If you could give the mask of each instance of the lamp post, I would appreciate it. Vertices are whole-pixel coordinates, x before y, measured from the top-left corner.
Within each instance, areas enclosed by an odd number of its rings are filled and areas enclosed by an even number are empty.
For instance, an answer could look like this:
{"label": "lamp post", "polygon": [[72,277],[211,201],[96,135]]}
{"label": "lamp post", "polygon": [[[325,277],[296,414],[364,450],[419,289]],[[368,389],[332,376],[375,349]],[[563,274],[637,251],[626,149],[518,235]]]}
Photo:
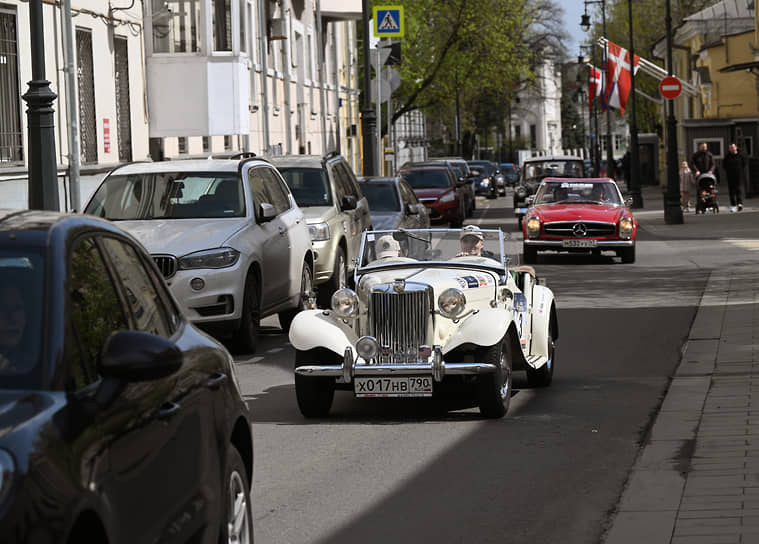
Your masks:
{"label": "lamp post", "polygon": [[27,102],[28,136],[29,145],[28,164],[28,207],[32,209],[60,211],[55,143],[53,104],[57,96],[50,88],[50,82],[45,79],[45,62],[42,0],[30,0],[29,7],[32,72],[32,80],[28,82],[29,88],[22,98]]}
{"label": "lamp post", "polygon": [[[606,20],[605,11],[605,0],[584,0],[586,12],[582,16],[580,26],[587,32],[591,28],[590,18],[587,12],[587,5],[600,3],[602,11],[602,24],[604,37],[607,38],[604,48],[604,66],[607,66],[608,52],[608,41]],[[614,170],[615,166],[613,154],[612,121],[612,114],[611,109],[607,108],[607,123],[606,144],[607,150],[607,177],[614,177]],[[600,172],[597,168],[596,175]]]}
{"label": "lamp post", "polygon": [[363,167],[362,172],[364,176],[370,176],[377,175],[376,144],[377,137],[376,133],[377,123],[376,115],[371,104],[371,64],[369,43],[371,30],[369,20],[370,9],[369,6],[369,0],[362,0],[363,35],[364,82],[363,89],[364,97],[361,122],[362,126]]}
{"label": "lamp post", "polygon": [[[664,218],[666,224],[684,224],[683,215],[680,202],[677,147],[676,122],[674,111],[674,102],[671,98],[668,102],[667,133],[667,189],[664,195]],[[666,31],[666,47],[668,75],[673,76],[672,37],[670,6],[670,0],[666,0],[666,13],[665,17]]]}
{"label": "lamp post", "polygon": [[628,0],[629,36],[630,73],[631,85],[630,93],[631,105],[631,138],[630,167],[629,171],[630,179],[626,180],[632,199],[632,208],[643,208],[643,200],[641,191],[640,178],[639,145],[636,112],[635,80],[634,57],[633,21],[632,0]]}

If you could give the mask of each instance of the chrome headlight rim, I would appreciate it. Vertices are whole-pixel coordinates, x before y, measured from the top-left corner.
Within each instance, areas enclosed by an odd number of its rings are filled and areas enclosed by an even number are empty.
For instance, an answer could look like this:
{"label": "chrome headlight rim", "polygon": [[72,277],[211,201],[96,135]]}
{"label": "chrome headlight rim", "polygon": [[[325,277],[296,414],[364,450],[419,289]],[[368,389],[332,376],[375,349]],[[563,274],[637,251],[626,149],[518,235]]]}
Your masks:
{"label": "chrome headlight rim", "polygon": [[331,298],[331,307],[333,312],[339,317],[343,319],[351,319],[358,316],[359,304],[359,299],[357,293],[351,289],[347,288],[342,288],[334,292]]}
{"label": "chrome headlight rim", "polygon": [[365,360],[371,360],[376,358],[379,354],[379,342],[372,336],[366,335],[368,336],[362,336],[356,343],[356,351],[359,356]]}
{"label": "chrome headlight rim", "polygon": [[631,239],[634,228],[634,223],[631,217],[623,217],[619,223],[619,232],[620,238],[627,240]]}
{"label": "chrome headlight rim", "polygon": [[541,221],[539,217],[533,215],[528,218],[526,222],[526,226],[527,234],[529,238],[535,238],[540,235],[541,227]]}
{"label": "chrome headlight rim", "polygon": [[451,319],[455,319],[459,317],[464,313],[466,305],[466,296],[460,289],[454,288],[448,288],[440,294],[437,301],[439,313],[444,317]]}

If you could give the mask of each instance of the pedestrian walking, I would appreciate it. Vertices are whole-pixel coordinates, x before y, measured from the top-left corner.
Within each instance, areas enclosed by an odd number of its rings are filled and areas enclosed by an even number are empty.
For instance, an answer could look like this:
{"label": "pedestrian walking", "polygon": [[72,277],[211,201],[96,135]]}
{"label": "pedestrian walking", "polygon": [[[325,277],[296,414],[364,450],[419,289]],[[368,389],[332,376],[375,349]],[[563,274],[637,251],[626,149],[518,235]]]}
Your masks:
{"label": "pedestrian walking", "polygon": [[745,159],[739,152],[736,144],[730,143],[727,155],[723,160],[723,167],[725,170],[728,186],[731,212],[741,211],[743,209],[742,196],[742,187],[743,177],[745,170]]}
{"label": "pedestrian walking", "polygon": [[701,142],[699,145],[699,149],[693,155],[691,161],[691,166],[696,178],[703,173],[709,173],[714,174],[716,166],[712,153],[708,151],[708,146],[706,142]]}
{"label": "pedestrian walking", "polygon": [[681,197],[681,202],[683,207],[683,211],[686,212],[690,211],[690,199],[691,189],[695,188],[695,179],[693,173],[690,168],[687,161],[683,161],[679,173]]}

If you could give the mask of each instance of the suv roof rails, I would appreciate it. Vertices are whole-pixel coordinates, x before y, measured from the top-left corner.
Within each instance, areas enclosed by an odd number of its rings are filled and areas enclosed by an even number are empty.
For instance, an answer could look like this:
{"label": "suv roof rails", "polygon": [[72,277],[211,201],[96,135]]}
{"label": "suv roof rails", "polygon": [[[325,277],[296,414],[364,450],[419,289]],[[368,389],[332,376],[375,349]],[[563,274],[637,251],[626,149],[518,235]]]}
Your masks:
{"label": "suv roof rails", "polygon": [[269,160],[265,158],[260,156],[256,156],[255,153],[249,152],[245,152],[240,155],[245,155],[240,161],[238,165],[238,173],[242,173],[243,166],[247,163],[255,160],[260,161],[271,164]]}
{"label": "suv roof rails", "polygon": [[324,154],[322,158],[323,161],[326,161],[334,157],[339,155],[339,153],[335,150],[331,150]]}
{"label": "suv roof rails", "polygon": [[246,151],[239,152],[223,153],[216,154],[212,154],[208,156],[208,160],[217,159],[229,159],[234,160],[251,158],[255,158],[257,157],[254,152]]}

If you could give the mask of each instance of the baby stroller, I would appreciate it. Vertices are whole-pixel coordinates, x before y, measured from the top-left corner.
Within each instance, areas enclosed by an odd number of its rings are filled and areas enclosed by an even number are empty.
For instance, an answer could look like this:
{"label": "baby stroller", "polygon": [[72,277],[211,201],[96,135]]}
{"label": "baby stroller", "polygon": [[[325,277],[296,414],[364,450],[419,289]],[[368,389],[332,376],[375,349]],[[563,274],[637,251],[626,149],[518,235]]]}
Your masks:
{"label": "baby stroller", "polygon": [[717,182],[716,178],[713,173],[706,172],[699,175],[697,179],[697,183],[698,187],[697,191],[695,213],[705,213],[708,211],[715,213],[719,213],[719,208],[716,196],[718,192],[716,188]]}

